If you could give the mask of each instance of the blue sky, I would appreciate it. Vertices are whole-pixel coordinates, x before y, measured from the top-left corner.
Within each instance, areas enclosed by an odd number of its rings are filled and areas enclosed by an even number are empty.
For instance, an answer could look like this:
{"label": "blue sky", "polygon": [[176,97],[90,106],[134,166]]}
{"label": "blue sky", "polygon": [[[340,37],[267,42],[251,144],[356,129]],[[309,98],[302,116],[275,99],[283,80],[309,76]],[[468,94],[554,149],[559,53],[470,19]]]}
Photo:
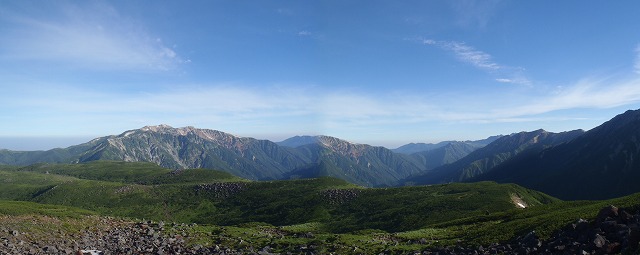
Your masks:
{"label": "blue sky", "polygon": [[471,1],[1,1],[0,6],[0,148],[19,149],[49,149],[149,125],[166,124],[176,127],[189,126],[219,130],[238,135],[278,141],[294,135],[331,135],[354,142],[394,147],[411,142],[481,139],[492,135],[543,129],[555,132],[592,128],[628,109],[640,109],[640,1]]}

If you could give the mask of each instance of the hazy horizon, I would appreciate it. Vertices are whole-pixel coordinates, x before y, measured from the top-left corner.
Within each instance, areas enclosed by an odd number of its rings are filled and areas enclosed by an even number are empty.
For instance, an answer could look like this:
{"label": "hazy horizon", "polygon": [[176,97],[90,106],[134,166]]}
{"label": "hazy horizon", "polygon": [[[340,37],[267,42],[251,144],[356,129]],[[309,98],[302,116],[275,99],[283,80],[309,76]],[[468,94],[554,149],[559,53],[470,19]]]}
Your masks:
{"label": "hazy horizon", "polygon": [[48,150],[58,148],[66,148],[70,146],[79,144],[87,142],[94,138],[86,137],[75,137],[71,136],[67,137],[40,137],[36,136],[30,137],[0,137],[0,149],[5,149],[15,151],[29,151]]}

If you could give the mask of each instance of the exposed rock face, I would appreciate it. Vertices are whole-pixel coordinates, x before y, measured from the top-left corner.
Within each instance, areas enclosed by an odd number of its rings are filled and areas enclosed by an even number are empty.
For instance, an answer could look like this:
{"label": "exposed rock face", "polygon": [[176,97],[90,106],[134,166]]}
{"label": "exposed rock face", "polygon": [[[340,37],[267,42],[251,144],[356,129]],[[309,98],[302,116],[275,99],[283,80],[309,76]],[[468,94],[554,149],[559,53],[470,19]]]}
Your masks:
{"label": "exposed rock face", "polygon": [[284,173],[308,164],[309,160],[298,155],[289,148],[281,147],[271,141],[240,137],[214,130],[202,129],[191,127],[175,128],[165,125],[147,126],[140,129],[126,131],[119,135],[99,138],[91,143],[95,144],[80,156],[79,162],[98,160],[141,161],[152,162],[171,169],[205,168],[222,170],[244,178],[261,180],[280,179]]}
{"label": "exposed rock face", "polygon": [[[152,162],[170,169],[205,168],[225,171],[240,177],[255,180],[287,179],[291,176],[304,176],[308,177],[330,176],[340,178],[363,186],[390,186],[397,185],[399,180],[425,170],[424,164],[406,155],[394,153],[386,148],[352,143],[336,138],[327,136],[299,137],[284,144],[302,145],[295,148],[284,146],[265,140],[240,137],[218,131],[191,127],[175,128],[165,125],[147,126],[140,129],[127,131],[119,135],[100,138],[91,142],[92,147],[79,157],[79,162],[98,160],[141,161]],[[327,166],[328,171],[315,171],[320,164]]]}
{"label": "exposed rock face", "polygon": [[334,137],[326,136],[318,136],[318,142],[325,147],[328,148],[342,156],[345,156],[354,159],[356,159],[362,155],[367,148],[372,146],[361,144],[350,143],[340,139]]}

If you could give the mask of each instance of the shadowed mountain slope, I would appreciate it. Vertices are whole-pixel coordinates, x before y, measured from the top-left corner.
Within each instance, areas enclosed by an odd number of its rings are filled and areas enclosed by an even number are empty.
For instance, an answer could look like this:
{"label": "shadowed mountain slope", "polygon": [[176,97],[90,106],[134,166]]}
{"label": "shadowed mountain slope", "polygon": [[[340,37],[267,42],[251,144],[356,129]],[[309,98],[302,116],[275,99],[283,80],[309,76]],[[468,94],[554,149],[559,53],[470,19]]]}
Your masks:
{"label": "shadowed mountain slope", "polygon": [[329,176],[343,179],[353,183],[365,186],[393,186],[398,184],[398,180],[405,178],[413,174],[424,172],[425,166],[414,157],[407,155],[395,153],[388,149],[382,147],[351,143],[337,138],[326,136],[315,136],[315,143],[304,145],[297,147],[298,151],[314,162],[307,167],[293,171],[288,175],[292,178],[299,177],[311,178],[309,177]]}
{"label": "shadowed mountain slope", "polygon": [[502,182],[513,182],[565,199],[603,199],[617,197],[640,191],[638,183],[640,179],[640,109],[623,113],[569,142],[535,153],[524,154],[496,168],[490,173],[478,177],[471,180],[494,180]]}
{"label": "shadowed mountain slope", "polygon": [[530,132],[522,132],[502,137],[482,148],[474,151],[463,158],[450,164],[439,167],[423,175],[408,178],[406,182],[409,184],[428,184],[454,182],[465,181],[476,176],[492,171],[493,168],[507,161],[518,154],[525,152],[539,152],[545,148],[560,144],[571,140],[582,134],[583,130],[578,130],[560,133],[553,133],[542,130],[537,130]]}
{"label": "shadowed mountain slope", "polygon": [[492,136],[485,139],[474,141],[445,141],[433,144],[434,143],[410,143],[391,150],[397,153],[410,154],[428,151],[444,147],[452,143],[465,144],[475,148],[480,148],[485,146],[503,136],[499,135],[497,136]]}

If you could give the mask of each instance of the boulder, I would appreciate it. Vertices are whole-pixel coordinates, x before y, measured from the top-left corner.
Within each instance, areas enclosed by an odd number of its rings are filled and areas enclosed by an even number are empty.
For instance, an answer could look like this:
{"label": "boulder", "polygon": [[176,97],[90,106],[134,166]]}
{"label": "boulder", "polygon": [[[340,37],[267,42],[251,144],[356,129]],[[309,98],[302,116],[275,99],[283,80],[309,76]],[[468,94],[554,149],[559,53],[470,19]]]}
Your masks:
{"label": "boulder", "polygon": [[609,206],[602,208],[598,214],[596,218],[596,223],[601,223],[611,219],[606,219],[609,218],[613,219],[617,218],[618,214],[618,208],[612,205],[609,205]]}
{"label": "boulder", "polygon": [[591,242],[598,248],[603,248],[601,247],[605,246],[607,240],[602,236],[598,234],[596,234],[594,240]]}

